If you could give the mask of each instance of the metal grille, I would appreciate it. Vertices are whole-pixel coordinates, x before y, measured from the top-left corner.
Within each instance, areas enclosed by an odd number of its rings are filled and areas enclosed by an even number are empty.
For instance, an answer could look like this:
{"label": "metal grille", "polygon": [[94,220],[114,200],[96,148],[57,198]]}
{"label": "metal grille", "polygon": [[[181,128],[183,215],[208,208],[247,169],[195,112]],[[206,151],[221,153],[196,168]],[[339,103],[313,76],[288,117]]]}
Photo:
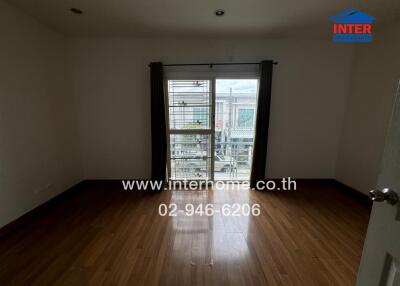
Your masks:
{"label": "metal grille", "polygon": [[211,173],[211,110],[211,80],[168,80],[168,104],[169,126],[170,156],[170,178],[176,180],[201,180],[210,179]]}
{"label": "metal grille", "polygon": [[211,160],[211,156],[210,152],[211,148],[210,144],[211,142],[210,135],[188,134],[170,134],[170,149],[171,171],[171,177],[178,180],[183,179],[209,179]]}
{"label": "metal grille", "polygon": [[209,129],[210,127],[211,101],[210,103],[211,94],[210,85],[210,80],[168,80],[169,122],[171,130],[194,129]]}

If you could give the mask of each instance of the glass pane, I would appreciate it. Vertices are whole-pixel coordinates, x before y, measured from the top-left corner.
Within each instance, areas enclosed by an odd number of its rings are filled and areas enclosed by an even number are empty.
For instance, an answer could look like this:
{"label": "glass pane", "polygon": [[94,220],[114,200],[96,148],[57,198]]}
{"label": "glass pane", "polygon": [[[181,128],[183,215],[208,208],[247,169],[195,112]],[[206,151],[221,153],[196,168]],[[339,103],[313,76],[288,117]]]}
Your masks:
{"label": "glass pane", "polygon": [[210,141],[211,135],[206,135],[192,134],[188,135],[176,134],[170,134],[170,148],[171,170],[171,178],[181,180],[185,179],[198,180],[205,180],[209,178],[211,162],[210,149],[211,151]]}
{"label": "glass pane", "polygon": [[169,118],[170,129],[174,130],[191,129],[210,129],[211,99],[211,85],[209,80],[168,80]]}
{"label": "glass pane", "polygon": [[257,97],[258,83],[258,79],[216,79],[216,94],[215,147],[214,176],[215,180],[249,180],[250,176],[250,170],[252,161]]}

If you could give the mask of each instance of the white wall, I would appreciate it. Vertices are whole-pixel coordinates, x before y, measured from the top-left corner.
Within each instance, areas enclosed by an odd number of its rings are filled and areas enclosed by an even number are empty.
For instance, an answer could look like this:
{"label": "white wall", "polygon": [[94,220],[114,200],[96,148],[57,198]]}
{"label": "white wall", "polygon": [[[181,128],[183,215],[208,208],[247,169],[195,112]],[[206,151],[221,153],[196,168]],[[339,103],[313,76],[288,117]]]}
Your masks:
{"label": "white wall", "polygon": [[250,40],[246,39],[228,40],[205,39],[199,40],[177,39],[153,40],[149,39],[85,38],[83,39],[71,39],[73,70],[73,91],[78,105],[78,118],[82,148],[84,175],[86,179],[148,178],[150,173],[150,108],[149,71],[147,65],[150,61],[162,61],[166,63],[235,62],[258,61],[264,59],[272,59],[280,62],[274,69],[272,109],[270,128],[269,155],[267,176],[272,177],[290,176],[300,178],[334,178],[338,143],[342,127],[345,105],[350,79],[350,68],[352,60],[352,46],[334,44],[328,41]]}
{"label": "white wall", "polygon": [[395,94],[400,76],[400,43],[399,24],[380,28],[372,43],[359,45],[356,47],[352,76],[352,83],[350,89],[343,130],[338,157],[336,173],[336,179],[366,194],[371,189],[376,187],[384,145],[385,137],[389,122]]}
{"label": "white wall", "polygon": [[81,180],[81,170],[78,156],[75,108],[69,89],[70,84],[64,39],[15,9],[0,1],[0,158],[0,227],[75,184]]}

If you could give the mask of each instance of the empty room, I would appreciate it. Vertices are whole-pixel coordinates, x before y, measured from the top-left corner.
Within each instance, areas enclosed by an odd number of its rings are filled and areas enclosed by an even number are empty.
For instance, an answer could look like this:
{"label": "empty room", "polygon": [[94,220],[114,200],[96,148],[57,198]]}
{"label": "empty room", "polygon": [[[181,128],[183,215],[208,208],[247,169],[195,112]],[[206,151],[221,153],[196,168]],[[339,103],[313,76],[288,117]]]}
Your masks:
{"label": "empty room", "polygon": [[196,1],[192,0],[101,1],[0,0],[0,285],[64,285],[205,285],[400,286],[400,1],[384,0],[347,1],[305,0]]}

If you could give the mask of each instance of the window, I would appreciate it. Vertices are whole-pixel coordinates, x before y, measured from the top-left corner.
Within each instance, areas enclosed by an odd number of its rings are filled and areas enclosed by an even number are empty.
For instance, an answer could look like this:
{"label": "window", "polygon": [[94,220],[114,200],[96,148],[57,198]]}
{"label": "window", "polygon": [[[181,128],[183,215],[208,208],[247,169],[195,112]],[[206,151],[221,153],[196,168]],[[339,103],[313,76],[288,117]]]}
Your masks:
{"label": "window", "polygon": [[209,118],[211,110],[210,109],[210,80],[168,80],[168,89],[169,115],[170,129],[174,130],[193,129],[210,129],[210,122]]}
{"label": "window", "polygon": [[253,128],[254,113],[254,109],[246,108],[239,108],[238,112],[238,116],[237,125],[239,128]]}
{"label": "window", "polygon": [[212,129],[210,125],[211,111],[211,86],[212,82],[209,80],[168,80],[168,100],[169,128],[167,131],[169,134],[169,162],[168,175],[170,179],[175,179],[180,180],[187,179],[191,180],[204,179],[209,179],[211,176],[211,149]]}
{"label": "window", "polygon": [[165,72],[167,92],[165,97],[168,104],[167,132],[168,138],[168,180],[205,180],[248,180],[250,176],[250,169],[252,160],[258,84],[258,65],[239,66],[216,66],[211,69],[207,66],[194,66],[189,68],[185,66],[167,67]]}

